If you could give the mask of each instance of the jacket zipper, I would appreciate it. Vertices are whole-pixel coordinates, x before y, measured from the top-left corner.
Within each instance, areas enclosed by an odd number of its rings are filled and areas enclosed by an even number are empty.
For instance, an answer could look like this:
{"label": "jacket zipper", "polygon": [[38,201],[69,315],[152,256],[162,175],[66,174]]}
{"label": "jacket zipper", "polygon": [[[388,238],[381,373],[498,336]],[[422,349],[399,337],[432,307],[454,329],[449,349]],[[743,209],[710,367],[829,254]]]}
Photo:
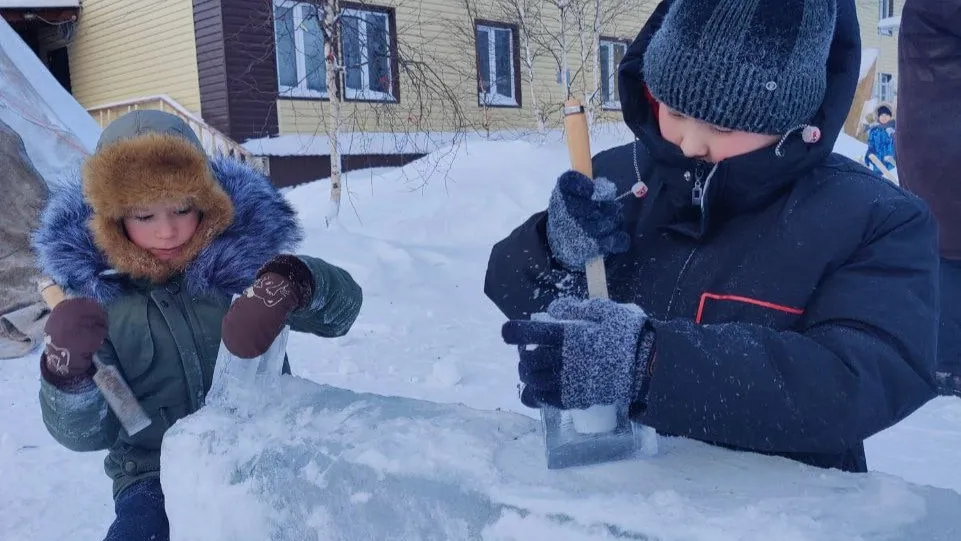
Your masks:
{"label": "jacket zipper", "polygon": [[[691,192],[691,204],[700,208],[702,204],[704,191],[701,177],[702,177],[699,164],[695,171],[695,182]],[[685,179],[690,183],[691,174],[688,170],[685,173]]]}
{"label": "jacket zipper", "polygon": [[183,289],[181,288],[175,293],[171,293],[187,324],[200,378],[200,389],[197,391],[196,398],[198,406],[198,410],[204,406],[205,400],[204,391],[206,379],[203,360],[201,357],[201,350],[199,347],[195,333],[195,329],[200,329],[200,324],[192,310],[181,296]]}
{"label": "jacket zipper", "polygon": [[[683,279],[686,272],[690,264],[700,247],[700,243],[696,243],[688,255],[678,274],[666,312],[664,317],[671,317],[671,313]],[[693,176],[696,182],[692,188],[692,204],[702,208],[703,196],[704,192],[701,178],[702,176],[699,163]],[[692,173],[685,170],[684,175],[685,180],[690,184],[692,177]]]}

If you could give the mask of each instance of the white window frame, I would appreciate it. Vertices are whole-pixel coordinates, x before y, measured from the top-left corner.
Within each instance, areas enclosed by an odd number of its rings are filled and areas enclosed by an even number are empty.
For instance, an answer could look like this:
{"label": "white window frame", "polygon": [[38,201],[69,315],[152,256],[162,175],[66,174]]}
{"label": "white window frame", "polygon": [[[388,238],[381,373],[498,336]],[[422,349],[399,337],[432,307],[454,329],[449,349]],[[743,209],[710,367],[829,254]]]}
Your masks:
{"label": "white window frame", "polygon": [[[879,71],[877,81],[877,91],[876,96],[879,102],[886,102],[890,103],[894,101],[895,83],[893,74]],[[887,76],[887,82],[883,81]]]}
{"label": "white window frame", "polygon": [[[319,98],[324,99],[328,98],[328,91],[320,91],[308,88],[304,31],[303,24],[304,20],[303,8],[313,6],[301,0],[273,0],[273,10],[271,15],[274,23],[275,54],[278,67],[277,72],[278,89],[281,97]],[[284,9],[293,9],[293,19],[295,55],[297,78],[297,86],[280,85],[279,65],[280,61],[279,56],[277,24],[274,14],[277,8]],[[318,12],[318,17],[323,17],[321,7],[317,6]],[[321,35],[321,40],[326,39]]]}
{"label": "white window frame", "polygon": [[[491,106],[519,107],[518,96],[517,74],[515,69],[514,28],[507,26],[500,26],[477,23],[475,27],[475,40],[479,30],[485,30],[488,34],[488,70],[494,92],[488,92],[478,89],[478,99],[480,105]],[[510,97],[497,92],[497,86],[495,32],[505,32],[509,33],[508,49],[510,72],[510,87],[511,93]],[[478,83],[480,83],[480,70],[478,70]],[[475,47],[482,47],[481,43],[476,43]]]}
{"label": "white window frame", "polygon": [[[879,22],[895,16],[896,7],[894,0],[878,0],[878,20]],[[879,27],[878,30],[879,35],[886,36],[893,36],[894,32],[893,28],[885,28],[883,29]]]}
{"label": "white window frame", "polygon": [[894,16],[895,6],[894,0],[879,0],[879,20],[890,18]]}
{"label": "white window frame", "polygon": [[[360,56],[362,60],[360,71],[362,88],[358,90],[346,86],[346,80],[343,81],[346,99],[353,100],[392,102],[398,100],[395,95],[394,66],[395,59],[391,53],[393,40],[391,33],[390,16],[389,12],[385,11],[368,9],[348,8],[342,10],[342,17],[352,17],[357,21]],[[369,60],[369,45],[366,38],[367,34],[367,14],[372,14],[379,17],[383,17],[385,25],[385,31],[388,47],[388,75],[389,79],[386,92],[371,90],[370,85],[370,75],[366,65]],[[341,40],[344,40],[344,32],[341,32]]]}
{"label": "white window frame", "polygon": [[[626,42],[605,38],[599,39],[599,53],[597,61],[600,62],[600,49],[605,47],[609,49],[608,54],[608,86],[613,96],[617,83],[617,70],[618,66],[614,63],[614,48],[618,47],[623,49],[626,56],[627,46]],[[601,86],[598,90],[601,94],[602,108],[606,109],[617,110],[621,110],[621,104],[620,100],[609,100],[608,97],[603,95],[603,81],[601,81]]]}

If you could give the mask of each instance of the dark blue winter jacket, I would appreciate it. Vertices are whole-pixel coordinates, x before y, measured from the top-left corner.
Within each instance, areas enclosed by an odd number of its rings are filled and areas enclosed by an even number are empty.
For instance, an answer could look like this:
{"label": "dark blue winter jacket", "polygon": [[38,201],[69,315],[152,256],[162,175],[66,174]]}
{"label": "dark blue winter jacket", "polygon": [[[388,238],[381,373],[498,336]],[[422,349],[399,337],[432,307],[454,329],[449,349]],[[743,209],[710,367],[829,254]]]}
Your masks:
{"label": "dark blue winter jacket", "polygon": [[[624,208],[632,244],[628,253],[607,258],[609,290],[614,301],[638,303],[652,317],[656,334],[656,348],[647,406],[635,408],[639,420],[665,434],[680,435],[728,447],[784,456],[817,466],[866,472],[863,440],[901,420],[935,395],[933,378],[937,333],[937,256],[935,223],[923,202],[850,160],[831,152],[851,104],[860,71],[859,31],[853,0],[839,0],[838,24],[828,63],[828,91],[814,122],[824,134],[818,143],[806,144],[796,132],[785,140],[780,157],[772,147],[722,161],[706,189],[703,211],[692,203],[692,184],[712,166],[684,157],[678,148],[660,137],[655,114],[644,96],[643,52],[667,10],[670,0],[659,6],[624,58],[619,71],[623,116],[639,141],[599,153],[593,161],[595,175],[609,178],[625,191],[641,176],[650,189],[644,200],[630,199]],[[583,275],[570,276],[552,256],[545,238],[545,213],[536,214],[493,248],[484,291],[509,318],[527,318],[561,295],[585,295]]]}

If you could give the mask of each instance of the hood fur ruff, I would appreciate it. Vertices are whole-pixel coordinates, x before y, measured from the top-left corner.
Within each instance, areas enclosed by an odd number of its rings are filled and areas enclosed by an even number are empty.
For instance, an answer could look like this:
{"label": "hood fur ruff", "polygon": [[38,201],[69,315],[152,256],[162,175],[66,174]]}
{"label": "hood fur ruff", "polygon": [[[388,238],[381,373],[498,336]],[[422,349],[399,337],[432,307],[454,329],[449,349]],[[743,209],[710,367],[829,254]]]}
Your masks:
{"label": "hood fur ruff", "polygon": [[[230,199],[214,178],[206,157],[203,152],[181,137],[166,134],[150,133],[138,137],[120,140],[103,147],[85,161],[83,175],[84,194],[94,213],[89,223],[95,242],[105,254],[110,265],[119,272],[137,279],[145,278],[157,283],[162,283],[185,268],[189,262],[233,221],[233,208]],[[172,261],[159,260],[130,240],[120,225],[120,220],[134,208],[166,200],[189,203],[201,213],[202,218],[196,231],[184,247],[181,257]]]}
{"label": "hood fur ruff", "polygon": [[[239,293],[251,283],[260,267],[274,256],[294,250],[303,237],[294,209],[265,176],[249,166],[231,158],[198,161],[196,152],[185,142],[179,154],[176,138],[158,135],[134,139],[99,150],[85,165],[86,185],[77,177],[53,188],[32,241],[41,272],[61,285],[69,294],[87,296],[105,305],[122,293],[124,277],[149,279],[155,283],[161,283],[182,269],[188,291],[194,294],[211,293],[230,295]],[[202,222],[187,248],[195,257],[173,270],[130,242],[123,232],[119,220],[125,210],[137,204],[170,198],[187,197],[204,213]],[[139,153],[136,160],[131,159],[131,144],[173,145],[162,160],[156,152]],[[127,179],[137,179],[142,174],[141,181],[135,185]],[[176,187],[165,191],[164,186]]]}

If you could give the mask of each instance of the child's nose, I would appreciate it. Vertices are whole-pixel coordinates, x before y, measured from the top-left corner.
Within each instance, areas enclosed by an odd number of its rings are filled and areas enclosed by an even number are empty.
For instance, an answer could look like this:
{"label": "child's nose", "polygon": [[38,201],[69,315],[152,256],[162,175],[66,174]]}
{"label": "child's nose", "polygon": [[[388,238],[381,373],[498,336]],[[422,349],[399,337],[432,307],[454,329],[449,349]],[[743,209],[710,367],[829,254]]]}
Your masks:
{"label": "child's nose", "polygon": [[701,158],[707,155],[708,148],[707,147],[706,141],[695,132],[691,132],[684,135],[679,146],[686,157],[691,158]]}
{"label": "child's nose", "polygon": [[177,232],[175,224],[171,221],[166,219],[160,219],[157,225],[157,237],[164,240],[174,238]]}

